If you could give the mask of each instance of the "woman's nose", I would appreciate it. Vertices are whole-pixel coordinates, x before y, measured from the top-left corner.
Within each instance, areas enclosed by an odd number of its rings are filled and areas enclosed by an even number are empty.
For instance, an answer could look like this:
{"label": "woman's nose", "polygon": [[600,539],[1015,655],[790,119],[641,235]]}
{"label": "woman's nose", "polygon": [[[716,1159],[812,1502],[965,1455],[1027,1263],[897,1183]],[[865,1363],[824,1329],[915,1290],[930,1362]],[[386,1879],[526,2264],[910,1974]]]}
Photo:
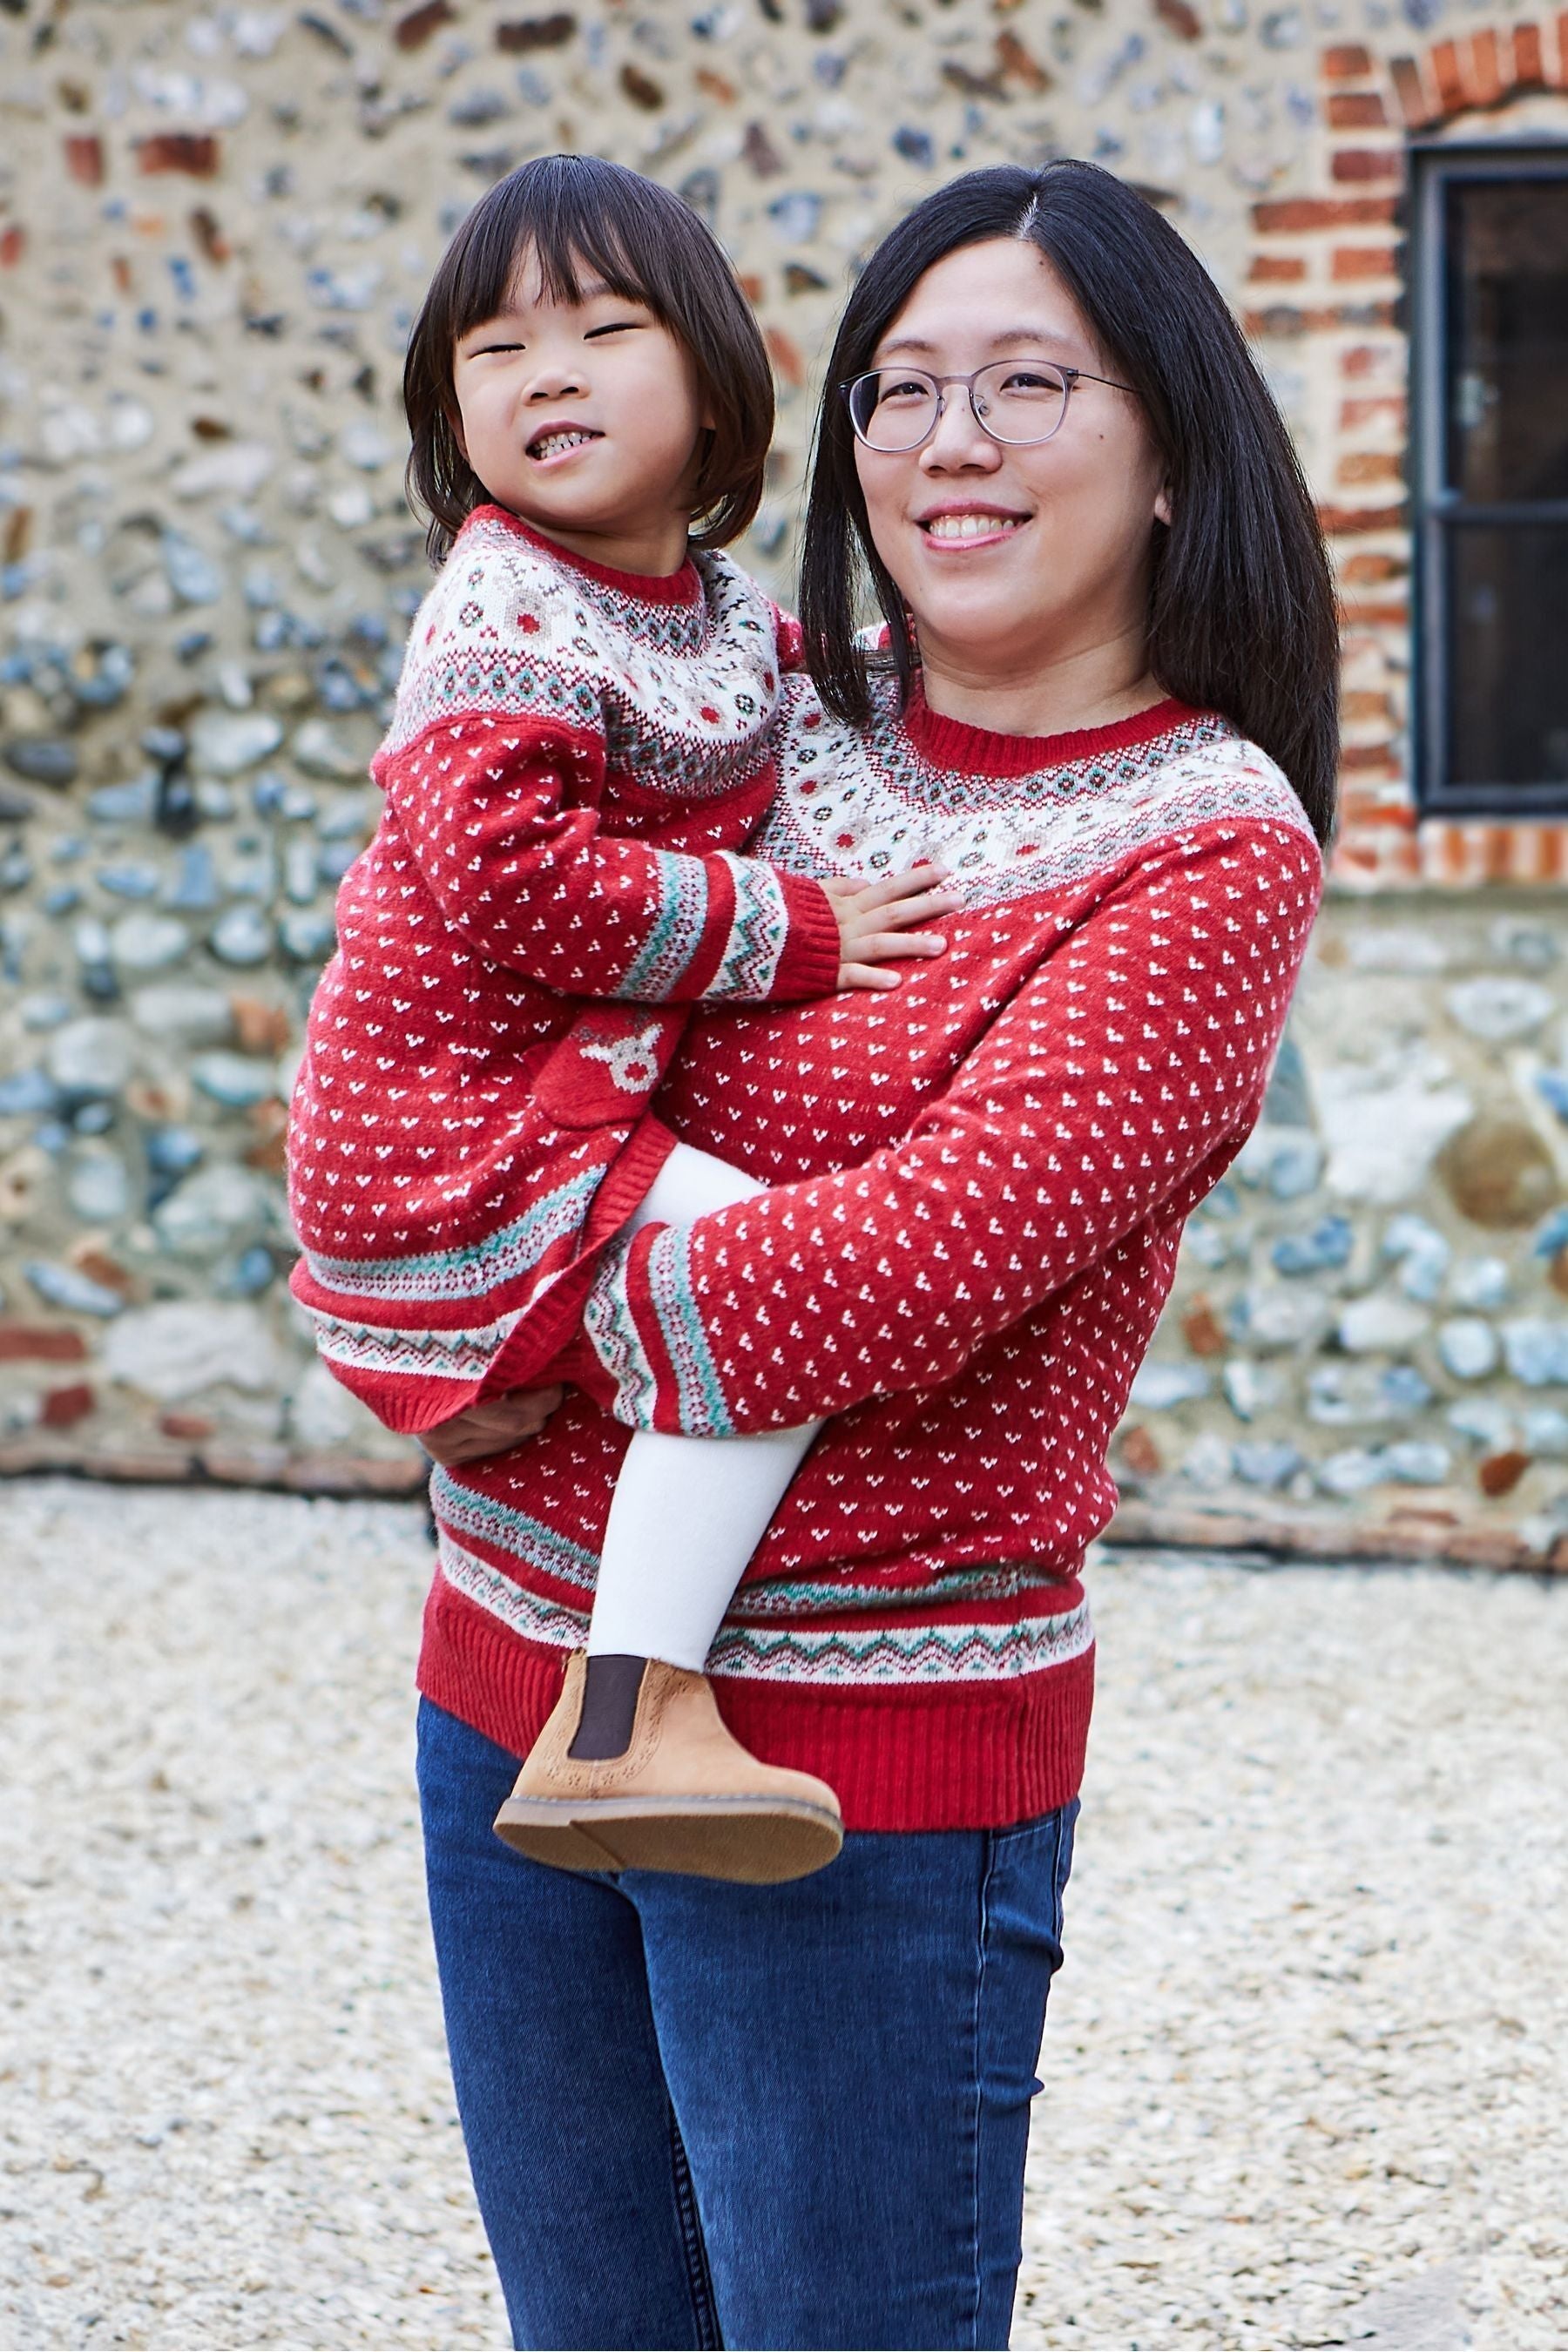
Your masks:
{"label": "woman's nose", "polygon": [[994,470],[1001,460],[1000,446],[984,432],[974,415],[969,395],[962,383],[945,386],[935,427],[919,454],[922,471],[941,472],[958,467]]}

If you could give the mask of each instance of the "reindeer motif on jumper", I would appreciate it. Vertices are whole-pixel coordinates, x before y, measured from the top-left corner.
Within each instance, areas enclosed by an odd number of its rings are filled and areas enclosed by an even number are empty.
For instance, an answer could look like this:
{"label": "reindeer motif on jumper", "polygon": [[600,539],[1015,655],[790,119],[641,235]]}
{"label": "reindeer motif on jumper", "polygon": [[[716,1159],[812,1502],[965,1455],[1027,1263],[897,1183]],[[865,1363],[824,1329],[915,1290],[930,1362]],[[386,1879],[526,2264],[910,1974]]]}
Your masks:
{"label": "reindeer motif on jumper", "polygon": [[536,1101],[557,1125],[570,1129],[630,1124],[639,1117],[664,1077],[687,1022],[686,1007],[650,1013],[647,1007],[608,1005],[583,1014],[551,1050],[532,1085]]}

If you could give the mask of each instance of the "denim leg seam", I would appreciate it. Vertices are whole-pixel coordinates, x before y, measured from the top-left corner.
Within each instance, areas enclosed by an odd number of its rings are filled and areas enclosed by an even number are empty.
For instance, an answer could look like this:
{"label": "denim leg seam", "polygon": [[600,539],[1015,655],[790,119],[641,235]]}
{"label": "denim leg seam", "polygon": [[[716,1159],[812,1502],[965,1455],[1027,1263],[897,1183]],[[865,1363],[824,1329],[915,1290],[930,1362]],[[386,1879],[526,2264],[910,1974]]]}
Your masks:
{"label": "denim leg seam", "polygon": [[972,2018],[972,2061],[973,2094],[971,2147],[971,2250],[973,2297],[969,2336],[971,2345],[978,2345],[984,2294],[984,2278],[981,2250],[981,2146],[983,2117],[983,2086],[981,2077],[981,2016],[990,1929],[989,1899],[992,1874],[994,1867],[994,1842],[987,1834],[980,1894],[978,1940]]}
{"label": "denim leg seam", "polygon": [[673,2186],[678,2221],[689,2291],[699,2352],[722,2352],[722,2338],[718,2321],[716,2302],[690,2169],[673,2105],[668,2108]]}

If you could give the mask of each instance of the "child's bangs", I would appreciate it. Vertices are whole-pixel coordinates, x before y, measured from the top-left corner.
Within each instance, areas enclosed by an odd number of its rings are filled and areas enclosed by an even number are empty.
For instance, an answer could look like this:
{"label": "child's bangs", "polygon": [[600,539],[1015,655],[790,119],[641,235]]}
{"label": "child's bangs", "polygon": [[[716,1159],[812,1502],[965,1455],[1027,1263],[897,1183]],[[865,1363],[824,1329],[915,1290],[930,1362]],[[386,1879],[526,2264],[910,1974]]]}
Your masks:
{"label": "child's bangs", "polygon": [[637,224],[616,217],[616,207],[605,204],[602,193],[572,184],[562,173],[555,184],[519,190],[516,205],[497,205],[474,228],[454,290],[453,334],[457,338],[500,311],[532,268],[547,299],[575,305],[597,289],[645,305],[668,322],[669,309],[637,248],[646,241],[636,234]]}

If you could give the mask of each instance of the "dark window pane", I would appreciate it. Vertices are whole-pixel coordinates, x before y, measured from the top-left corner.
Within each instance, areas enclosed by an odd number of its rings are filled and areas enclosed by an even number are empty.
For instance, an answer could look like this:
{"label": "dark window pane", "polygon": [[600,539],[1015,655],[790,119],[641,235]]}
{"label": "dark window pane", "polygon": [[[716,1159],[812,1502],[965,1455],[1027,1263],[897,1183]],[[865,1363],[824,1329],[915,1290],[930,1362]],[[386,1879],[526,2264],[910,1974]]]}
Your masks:
{"label": "dark window pane", "polygon": [[1496,527],[1452,524],[1447,527],[1447,677],[1450,784],[1557,786],[1547,797],[1560,806],[1568,779],[1568,525],[1536,524]]}
{"label": "dark window pane", "polygon": [[1447,479],[1467,500],[1484,503],[1568,497],[1568,176],[1448,182],[1445,208],[1449,332],[1447,361]]}

